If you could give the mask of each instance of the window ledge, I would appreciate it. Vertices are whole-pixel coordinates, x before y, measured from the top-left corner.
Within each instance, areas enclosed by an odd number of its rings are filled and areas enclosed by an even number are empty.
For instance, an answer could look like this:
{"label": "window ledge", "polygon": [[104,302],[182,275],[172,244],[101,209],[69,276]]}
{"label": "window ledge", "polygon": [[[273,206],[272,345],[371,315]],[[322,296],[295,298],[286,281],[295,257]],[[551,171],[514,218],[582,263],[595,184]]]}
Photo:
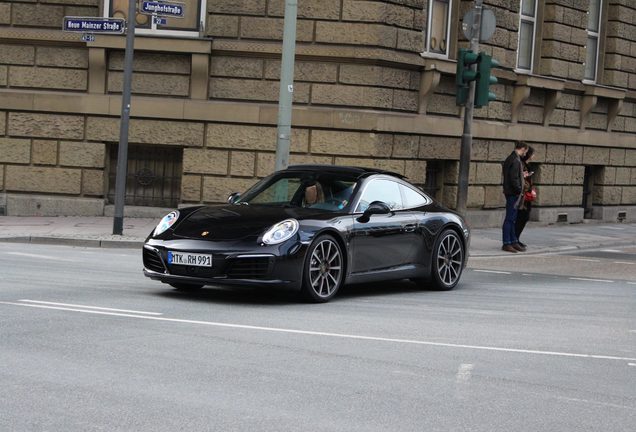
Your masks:
{"label": "window ledge", "polygon": [[560,91],[564,90],[566,81],[562,79],[555,78],[537,75],[522,74],[524,75],[518,75],[517,80],[517,85],[530,87],[535,88],[539,88],[556,91]]}
{"label": "window ledge", "polygon": [[625,89],[595,84],[584,83],[584,93],[585,95],[601,97],[611,99],[621,100],[625,99],[627,92]]}

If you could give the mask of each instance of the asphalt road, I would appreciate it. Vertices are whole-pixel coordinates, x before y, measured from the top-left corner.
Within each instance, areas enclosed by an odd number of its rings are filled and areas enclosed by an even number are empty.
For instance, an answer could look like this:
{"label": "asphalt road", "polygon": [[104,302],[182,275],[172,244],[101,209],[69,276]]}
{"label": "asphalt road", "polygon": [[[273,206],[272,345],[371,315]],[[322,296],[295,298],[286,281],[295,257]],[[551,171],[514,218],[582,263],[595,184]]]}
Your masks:
{"label": "asphalt road", "polygon": [[274,290],[209,288],[194,294],[184,294],[142,276],[140,251],[128,249],[98,249],[0,242],[0,430],[13,431],[527,431],[634,431],[636,414],[636,250],[627,248],[562,254],[473,259],[459,286],[451,292],[423,291],[406,282],[348,287],[330,303],[318,305],[299,303],[293,294]]}

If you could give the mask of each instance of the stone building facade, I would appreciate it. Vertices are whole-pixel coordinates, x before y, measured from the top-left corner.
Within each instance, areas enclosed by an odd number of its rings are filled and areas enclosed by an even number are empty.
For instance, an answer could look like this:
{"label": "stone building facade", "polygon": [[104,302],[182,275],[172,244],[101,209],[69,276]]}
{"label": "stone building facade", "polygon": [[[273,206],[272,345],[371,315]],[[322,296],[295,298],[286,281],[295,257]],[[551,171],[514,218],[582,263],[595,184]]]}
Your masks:
{"label": "stone building facade", "polygon": [[[484,6],[494,11],[498,28],[481,49],[499,61],[497,100],[475,112],[468,206],[473,225],[499,225],[504,202],[501,190],[501,163],[517,140],[525,140],[537,149],[535,182],[539,193],[533,218],[546,222],[583,219],[636,220],[636,3],[631,0],[484,0]],[[298,0],[298,12],[291,164],[304,163],[373,166],[402,173],[452,208],[456,201],[462,113],[455,103],[456,49],[469,46],[462,33],[461,18],[474,2],[455,0]],[[140,210],[189,204],[223,202],[230,192],[243,190],[274,169],[284,0],[184,0],[187,17],[156,25],[146,15],[137,15],[126,208]],[[96,35],[93,42],[82,42],[79,34],[61,31],[64,16],[126,16],[127,0],[7,0],[0,2],[0,215],[102,215],[112,210],[123,72],[124,35]]]}

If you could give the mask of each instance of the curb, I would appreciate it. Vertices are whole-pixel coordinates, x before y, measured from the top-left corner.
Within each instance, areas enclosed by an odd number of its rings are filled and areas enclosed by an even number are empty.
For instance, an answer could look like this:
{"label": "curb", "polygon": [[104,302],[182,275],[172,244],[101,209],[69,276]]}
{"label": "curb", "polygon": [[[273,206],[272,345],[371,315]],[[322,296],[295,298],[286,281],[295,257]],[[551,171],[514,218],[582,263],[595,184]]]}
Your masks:
{"label": "curb", "polygon": [[61,245],[81,247],[106,248],[142,248],[144,241],[142,240],[111,240],[89,239],[78,238],[58,237],[26,236],[21,236],[17,237],[0,237],[0,242],[13,243],[27,243],[34,244],[57,245]]}
{"label": "curb", "polygon": [[553,247],[546,247],[534,250],[535,249],[524,252],[520,252],[516,254],[499,251],[487,252],[480,253],[480,252],[468,254],[470,258],[482,258],[505,257],[530,256],[548,253],[558,253],[562,252],[595,249],[600,247],[621,246],[632,246],[636,245],[636,241],[631,240],[627,241],[608,240],[607,242],[586,243],[577,245]]}

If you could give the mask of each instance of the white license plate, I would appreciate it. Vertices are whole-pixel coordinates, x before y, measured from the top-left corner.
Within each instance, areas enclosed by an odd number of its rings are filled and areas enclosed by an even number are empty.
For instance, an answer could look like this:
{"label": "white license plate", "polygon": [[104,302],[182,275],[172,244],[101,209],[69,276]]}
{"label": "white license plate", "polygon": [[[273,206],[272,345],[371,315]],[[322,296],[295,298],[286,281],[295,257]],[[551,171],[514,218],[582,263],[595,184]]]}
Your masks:
{"label": "white license plate", "polygon": [[212,255],[208,254],[185,253],[183,252],[168,251],[168,263],[174,265],[186,265],[191,266],[212,267]]}

